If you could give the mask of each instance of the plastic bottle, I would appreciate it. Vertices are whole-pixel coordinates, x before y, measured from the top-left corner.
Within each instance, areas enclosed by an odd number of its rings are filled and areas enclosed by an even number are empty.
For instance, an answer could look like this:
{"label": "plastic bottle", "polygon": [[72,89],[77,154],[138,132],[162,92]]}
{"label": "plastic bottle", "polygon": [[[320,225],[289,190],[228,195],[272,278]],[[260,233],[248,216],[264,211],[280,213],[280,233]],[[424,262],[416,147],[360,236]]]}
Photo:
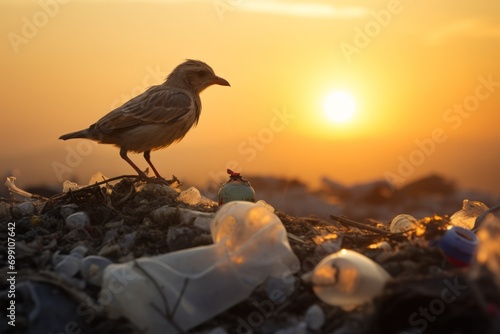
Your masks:
{"label": "plastic bottle", "polygon": [[125,317],[138,327],[139,331],[147,333],[174,333],[188,330],[220,313],[248,297],[256,287],[270,277],[280,278],[299,269],[299,262],[289,245],[285,228],[277,216],[264,207],[250,202],[233,201],[221,207],[212,221],[210,227],[214,244],[170,253],[154,257],[142,258],[126,263],[108,265],[104,272],[101,294],[109,295],[105,308],[111,318]]}
{"label": "plastic bottle", "polygon": [[248,181],[242,178],[240,174],[228,169],[227,168],[227,172],[230,176],[229,180],[219,188],[218,197],[219,205],[225,204],[231,201],[246,201],[255,202],[255,192]]}
{"label": "plastic bottle", "polygon": [[329,304],[341,307],[346,310],[351,310],[358,306],[371,301],[373,298],[381,293],[387,281],[391,276],[381,267],[376,263],[367,257],[361,254],[351,250],[342,249],[342,250],[326,257],[316,266],[313,272],[312,282],[314,292],[320,299]]}

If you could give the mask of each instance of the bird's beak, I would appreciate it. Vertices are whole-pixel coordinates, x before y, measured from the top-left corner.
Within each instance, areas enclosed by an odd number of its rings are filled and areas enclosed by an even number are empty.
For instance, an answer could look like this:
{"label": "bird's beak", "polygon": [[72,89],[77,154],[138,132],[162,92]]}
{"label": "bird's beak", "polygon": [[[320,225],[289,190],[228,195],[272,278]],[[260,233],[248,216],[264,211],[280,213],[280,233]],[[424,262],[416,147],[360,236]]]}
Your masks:
{"label": "bird's beak", "polygon": [[225,86],[230,86],[229,82],[226,80],[220,77],[216,76],[213,81],[213,85],[214,84]]}

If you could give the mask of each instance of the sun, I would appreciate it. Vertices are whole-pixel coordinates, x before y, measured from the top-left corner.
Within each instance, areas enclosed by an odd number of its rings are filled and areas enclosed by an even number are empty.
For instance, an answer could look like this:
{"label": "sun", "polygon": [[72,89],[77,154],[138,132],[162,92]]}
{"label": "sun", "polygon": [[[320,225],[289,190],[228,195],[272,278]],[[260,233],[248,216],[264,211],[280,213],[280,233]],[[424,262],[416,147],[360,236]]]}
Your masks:
{"label": "sun", "polygon": [[325,98],[324,103],[324,109],[325,117],[331,122],[337,124],[344,124],[352,121],[355,115],[356,109],[356,104],[353,95],[346,91],[337,90],[332,92]]}

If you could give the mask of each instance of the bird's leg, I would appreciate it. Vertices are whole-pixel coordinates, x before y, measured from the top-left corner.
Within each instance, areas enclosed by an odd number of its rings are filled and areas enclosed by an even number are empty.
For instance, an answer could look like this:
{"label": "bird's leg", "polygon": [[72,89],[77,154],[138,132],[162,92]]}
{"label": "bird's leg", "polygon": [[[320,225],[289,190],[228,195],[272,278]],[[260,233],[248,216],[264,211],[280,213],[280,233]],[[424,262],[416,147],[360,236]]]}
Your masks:
{"label": "bird's leg", "polygon": [[138,174],[140,179],[147,180],[150,178],[134,164],[127,155],[127,149],[124,147],[123,146],[120,150],[120,156],[133,167]]}
{"label": "bird's leg", "polygon": [[144,157],[147,162],[150,166],[155,174],[157,178],[162,179],[162,178],[152,163],[150,159],[150,152],[149,150],[144,152]]}

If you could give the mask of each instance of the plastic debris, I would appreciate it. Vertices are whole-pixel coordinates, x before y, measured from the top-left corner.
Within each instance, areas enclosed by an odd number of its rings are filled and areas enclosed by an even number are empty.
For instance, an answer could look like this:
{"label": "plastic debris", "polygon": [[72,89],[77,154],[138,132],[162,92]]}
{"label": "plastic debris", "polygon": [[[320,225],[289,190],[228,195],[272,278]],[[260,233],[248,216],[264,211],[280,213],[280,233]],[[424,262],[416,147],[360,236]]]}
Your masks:
{"label": "plastic debris", "polygon": [[244,201],[255,202],[255,191],[247,180],[243,179],[240,173],[234,172],[227,168],[227,172],[230,176],[229,180],[219,188],[218,197],[219,205],[222,205],[232,201]]}
{"label": "plastic debris", "polygon": [[323,259],[314,269],[312,278],[313,288],[314,292],[320,299],[329,304],[341,307],[346,310],[352,310],[358,306],[371,301],[375,297],[381,293],[386,283],[391,277],[382,267],[367,257],[354,251],[344,249],[336,253],[330,255]]}
{"label": "plastic debris", "polygon": [[500,290],[500,243],[497,241],[500,240],[500,218],[494,214],[489,214],[483,219],[482,228],[478,230],[477,235],[479,242],[477,253],[477,262],[480,264],[485,266],[491,272],[497,286]]}
{"label": "plastic debris", "polygon": [[[25,317],[25,321],[29,319],[29,325],[27,328],[23,326],[22,320],[16,322],[16,329],[20,327],[20,330],[14,330],[9,329],[2,333],[10,332],[31,334],[46,333],[89,333],[93,332],[92,328],[88,325],[87,314],[81,312],[82,308],[88,310],[91,306],[82,301],[78,302],[71,293],[68,288],[47,282],[41,282],[26,280],[16,284],[16,302],[22,301],[31,306]],[[18,319],[23,319],[22,315],[23,309],[16,303],[18,310]]]}
{"label": "plastic debris", "polygon": [[458,226],[454,226],[447,231],[443,237],[438,243],[439,248],[442,250],[448,260],[455,265],[459,267],[469,266],[475,254],[478,244],[478,240],[475,234],[468,229]]}
{"label": "plastic debris", "polygon": [[[299,260],[291,250],[286,235],[286,230],[278,217],[265,208],[249,202],[234,201],[221,207],[211,223],[212,245],[198,247],[154,257],[143,257],[127,263],[110,265],[104,270],[103,291],[112,295],[109,305],[104,305],[110,317],[115,318],[124,316],[137,326],[139,330],[148,333],[174,333],[188,330],[232,306],[248,297],[252,291],[270,277],[281,278],[284,273],[291,273],[299,270]],[[118,279],[127,287],[119,291],[111,288]]]}
{"label": "plastic debris", "polygon": [[400,214],[393,219],[390,224],[389,229],[391,233],[397,233],[406,232],[410,230],[413,230],[417,228],[417,224],[416,226],[417,221],[413,216],[406,214]]}
{"label": "plastic debris", "polygon": [[[91,177],[88,183],[88,185],[93,185],[100,182],[108,180],[109,178],[105,176],[100,172],[95,172]],[[106,184],[102,184],[99,186],[104,187],[106,186]],[[112,182],[116,183],[119,181],[113,181]]]}
{"label": "plastic debris", "polygon": [[82,275],[86,282],[98,286],[102,286],[102,281],[103,273],[105,268],[112,263],[109,259],[99,256],[92,255],[86,257],[82,259],[80,268]]}
{"label": "plastic debris", "polygon": [[78,185],[77,183],[67,180],[63,182],[63,193],[66,193],[70,191],[74,191],[86,187],[82,185]]}
{"label": "plastic debris", "polygon": [[275,211],[274,207],[266,202],[267,201],[262,200],[258,200],[257,202],[256,200],[256,204],[264,207],[268,209],[269,211],[274,212],[275,212]]}
{"label": "plastic debris", "polygon": [[475,224],[476,218],[489,209],[484,203],[477,201],[471,201],[464,199],[462,209],[454,213],[450,218],[450,224],[456,226],[460,226],[469,230],[473,229]]}
{"label": "plastic debris", "polygon": [[[480,215],[476,218],[475,223],[473,229],[473,231],[477,231],[487,219],[492,219],[494,216],[499,222],[500,220],[500,205],[497,205],[485,211]],[[493,217],[488,217],[491,216]]]}
{"label": "plastic debris", "polygon": [[177,199],[180,201],[190,205],[195,205],[201,202],[201,195],[199,190],[195,187],[191,187],[186,190],[182,191],[181,192]]}
{"label": "plastic debris", "polygon": [[215,215],[214,213],[209,213],[196,211],[184,208],[180,208],[179,211],[183,222],[187,223],[191,223],[201,228],[206,231],[210,231],[210,225],[211,221]]}

